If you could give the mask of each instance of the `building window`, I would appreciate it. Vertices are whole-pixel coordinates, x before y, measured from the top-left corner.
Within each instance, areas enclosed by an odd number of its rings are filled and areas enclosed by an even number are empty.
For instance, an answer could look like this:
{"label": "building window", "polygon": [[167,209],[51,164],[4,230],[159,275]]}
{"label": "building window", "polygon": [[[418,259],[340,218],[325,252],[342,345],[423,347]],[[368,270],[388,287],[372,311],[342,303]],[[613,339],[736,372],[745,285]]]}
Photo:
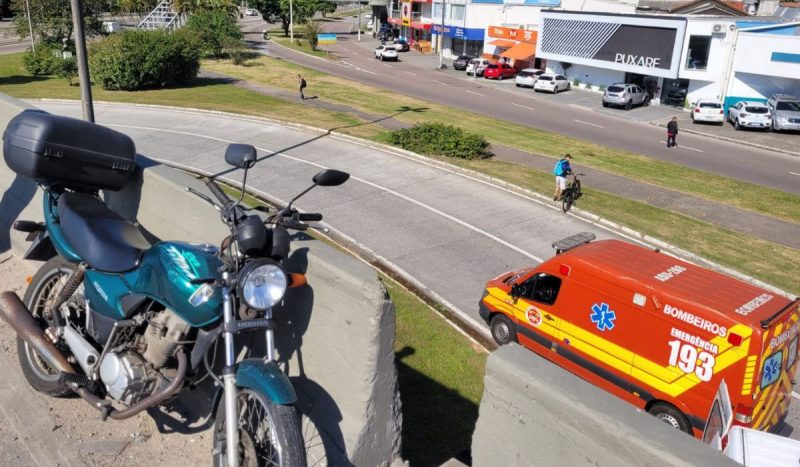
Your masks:
{"label": "building window", "polygon": [[431,18],[434,20],[441,20],[442,18],[442,4],[438,4],[434,3],[432,6],[432,14]]}
{"label": "building window", "polygon": [[463,20],[465,15],[465,5],[450,5],[450,19],[455,20]]}
{"label": "building window", "polygon": [[687,69],[698,70],[705,70],[707,67],[709,53],[711,42],[711,36],[690,36],[686,67]]}

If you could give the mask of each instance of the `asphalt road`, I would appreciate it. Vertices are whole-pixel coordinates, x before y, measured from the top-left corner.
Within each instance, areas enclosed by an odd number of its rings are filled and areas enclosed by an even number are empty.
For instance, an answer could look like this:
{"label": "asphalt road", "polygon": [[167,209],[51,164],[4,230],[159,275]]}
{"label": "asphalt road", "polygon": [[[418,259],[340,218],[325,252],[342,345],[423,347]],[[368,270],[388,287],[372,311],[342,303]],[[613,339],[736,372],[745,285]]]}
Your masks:
{"label": "asphalt road", "polygon": [[[375,60],[371,49],[356,41],[355,36],[343,34],[338,37],[337,46],[325,46],[340,55],[340,61],[324,60],[278,46],[266,45],[267,54],[338,76],[404,94],[485,115],[489,118],[499,119],[546,130],[637,153],[667,161],[793,193],[800,194],[800,158],[697,135],[681,133],[678,150],[668,150],[665,146],[665,130],[646,123],[631,121],[577,107],[552,102],[533,93],[523,95],[505,90],[500,86],[480,80],[468,80],[405,62],[401,58],[400,62],[383,62]],[[259,33],[265,28],[263,21],[251,19],[242,23],[247,39],[253,42],[260,41]],[[352,17],[338,23],[325,23],[326,31],[350,32]]]}

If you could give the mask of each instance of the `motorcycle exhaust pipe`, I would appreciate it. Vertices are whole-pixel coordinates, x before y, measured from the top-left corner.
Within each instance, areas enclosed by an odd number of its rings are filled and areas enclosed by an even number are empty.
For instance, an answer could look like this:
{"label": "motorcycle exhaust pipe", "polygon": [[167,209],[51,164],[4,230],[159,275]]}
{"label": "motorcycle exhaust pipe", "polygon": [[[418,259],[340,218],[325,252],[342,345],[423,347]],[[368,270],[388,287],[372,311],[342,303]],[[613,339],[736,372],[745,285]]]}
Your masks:
{"label": "motorcycle exhaust pipe", "polygon": [[0,318],[7,322],[26,343],[30,346],[53,368],[63,373],[76,373],[73,367],[66,359],[62,352],[45,336],[44,332],[16,293],[7,291],[0,294]]}

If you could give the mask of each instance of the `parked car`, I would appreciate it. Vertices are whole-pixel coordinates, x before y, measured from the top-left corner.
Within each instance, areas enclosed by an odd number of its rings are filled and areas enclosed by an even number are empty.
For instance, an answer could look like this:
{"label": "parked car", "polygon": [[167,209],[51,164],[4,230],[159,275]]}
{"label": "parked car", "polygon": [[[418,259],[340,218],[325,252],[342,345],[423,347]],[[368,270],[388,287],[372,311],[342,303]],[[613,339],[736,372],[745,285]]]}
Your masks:
{"label": "parked car", "polygon": [[374,52],[376,59],[380,59],[382,61],[387,60],[391,60],[398,61],[398,53],[396,49],[393,45],[379,45]]}
{"label": "parked car", "polygon": [[767,105],[771,112],[772,118],[771,127],[772,131],[791,130],[800,130],[800,100],[796,97],[790,95],[780,94],[775,94],[769,98]]}
{"label": "parked car", "polygon": [[535,91],[548,91],[554,93],[564,90],[569,90],[571,85],[565,76],[551,73],[540,74],[533,86]]}
{"label": "parked car", "polygon": [[533,88],[536,81],[539,76],[545,73],[544,71],[539,69],[533,68],[527,68],[518,72],[515,80],[517,88],[518,87],[524,86]]}
{"label": "parked car", "polygon": [[469,62],[474,58],[466,55],[460,55],[455,59],[453,61],[453,68],[456,70],[466,70]]}
{"label": "parked car", "polygon": [[633,105],[648,105],[650,100],[649,94],[638,85],[627,83],[616,83],[609,86],[605,91],[602,100],[603,107],[614,106],[624,107],[626,110],[630,110]]}
{"label": "parked car", "polygon": [[491,64],[486,67],[482,76],[486,79],[495,79],[502,80],[506,78],[513,78],[516,74],[516,70],[512,67],[507,64],[503,63],[496,64]]}
{"label": "parked car", "polygon": [[709,98],[700,98],[695,104],[692,110],[691,117],[693,123],[704,122],[711,122],[723,125],[725,117],[723,107],[721,103],[718,100]]}
{"label": "parked car", "polygon": [[395,39],[393,43],[393,44],[398,52],[406,52],[410,50],[410,46],[407,40],[403,39]]}
{"label": "parked car", "polygon": [[259,11],[255,9],[249,8],[247,10],[246,8],[245,15],[248,16],[257,16],[259,15]]}
{"label": "parked car", "polygon": [[473,75],[482,76],[486,67],[488,67],[490,64],[489,60],[480,58],[470,60],[468,64],[466,70],[466,75]]}
{"label": "parked car", "polygon": [[772,123],[771,114],[769,108],[765,104],[756,102],[741,101],[728,109],[728,120],[733,123],[735,129],[739,130],[742,128],[756,128],[769,129]]}

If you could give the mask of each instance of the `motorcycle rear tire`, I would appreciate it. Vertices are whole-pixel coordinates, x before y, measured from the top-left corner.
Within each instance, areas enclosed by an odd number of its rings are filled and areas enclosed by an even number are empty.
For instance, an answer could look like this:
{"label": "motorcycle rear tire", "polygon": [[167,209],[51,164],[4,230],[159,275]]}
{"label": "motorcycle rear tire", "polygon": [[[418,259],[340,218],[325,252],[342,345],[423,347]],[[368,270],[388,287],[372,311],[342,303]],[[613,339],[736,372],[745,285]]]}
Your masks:
{"label": "motorcycle rear tire", "polygon": [[[240,465],[273,465],[283,467],[306,467],[306,452],[301,431],[299,417],[294,406],[274,404],[260,393],[249,389],[238,388],[237,404],[239,411]],[[216,447],[213,462],[215,467],[225,467],[227,463],[225,448],[225,412],[224,401],[220,401],[215,420],[213,446]],[[265,427],[261,425],[252,426],[252,422],[267,423],[270,431],[269,445],[275,449],[268,452],[256,452],[259,448],[264,449],[263,443],[267,441],[253,439],[263,432]],[[244,404],[248,404],[247,410],[242,410]]]}
{"label": "motorcycle rear tire", "polygon": [[[35,274],[24,295],[23,302],[44,328],[49,324],[42,314],[47,302],[54,300],[63,285],[66,278],[76,267],[75,263],[71,263],[59,256],[57,256],[47,261]],[[21,369],[27,381],[35,390],[54,397],[64,397],[74,393],[65,382],[60,382],[61,373],[49,367],[35,351],[21,338],[17,336],[17,352]],[[48,297],[43,297],[44,293]]]}

